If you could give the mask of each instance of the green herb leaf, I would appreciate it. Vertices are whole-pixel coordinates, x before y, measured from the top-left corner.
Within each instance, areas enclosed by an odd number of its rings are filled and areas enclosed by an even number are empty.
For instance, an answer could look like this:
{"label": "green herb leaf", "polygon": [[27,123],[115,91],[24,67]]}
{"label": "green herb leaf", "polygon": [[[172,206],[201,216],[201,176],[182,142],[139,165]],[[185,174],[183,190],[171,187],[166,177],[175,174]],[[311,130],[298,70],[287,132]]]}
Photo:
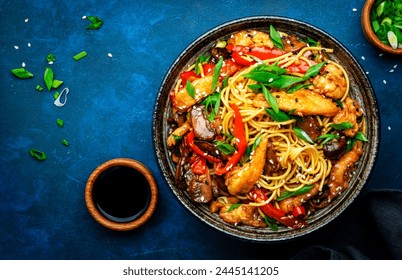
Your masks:
{"label": "green herb leaf", "polygon": [[345,153],[349,152],[353,147],[355,144],[357,140],[353,138],[349,138],[347,141],[347,146],[345,150]]}
{"label": "green herb leaf", "polygon": [[220,57],[218,62],[216,64],[214,68],[212,80],[211,92],[213,92],[215,91],[218,84],[220,73],[222,67],[223,61],[223,57]]}
{"label": "green herb leaf", "polygon": [[314,142],[306,132],[302,129],[297,127],[293,127],[293,129],[296,135],[301,139],[311,144],[314,144]]}
{"label": "green herb leaf", "polygon": [[293,192],[289,191],[287,191],[283,192],[280,196],[278,196],[276,200],[279,201],[283,200],[290,197],[300,195],[306,193],[312,189],[313,187],[313,185],[306,185],[304,186],[298,190]]}
{"label": "green herb leaf", "polygon": [[320,147],[321,146],[328,142],[329,141],[336,139],[340,138],[339,137],[339,135],[335,134],[324,134],[322,135],[321,135],[315,139],[315,143],[316,142],[320,140],[324,140],[320,143]]}
{"label": "green herb leaf", "polygon": [[300,84],[298,85],[297,85],[293,87],[291,87],[288,91],[287,89],[287,93],[291,94],[292,93],[296,92],[296,91],[301,89],[303,88],[307,88],[313,84]]}
{"label": "green herb leaf", "polygon": [[191,80],[187,80],[186,85],[186,90],[190,96],[194,99],[195,98],[195,94],[196,92],[195,88],[191,82],[189,81]]}
{"label": "green herb leaf", "polygon": [[278,224],[276,220],[266,215],[264,215],[264,222],[269,226],[271,230],[276,231],[278,231]]}
{"label": "green herb leaf", "polygon": [[30,149],[29,154],[30,152],[30,155],[39,161],[43,161],[47,158],[45,153],[36,149]]}
{"label": "green herb leaf", "polygon": [[253,151],[257,148],[260,143],[262,139],[262,134],[260,134],[255,140],[252,146],[251,151]]}
{"label": "green herb leaf", "polygon": [[209,62],[209,61],[211,57],[212,56],[206,56],[203,54],[197,59],[194,70],[196,74],[196,75],[200,75],[201,74],[202,64],[205,63]]}
{"label": "green herb leaf", "polygon": [[215,143],[218,150],[227,155],[233,154],[236,150],[233,146],[227,143],[222,142],[220,141],[216,141]]}
{"label": "green herb leaf", "polygon": [[270,105],[274,112],[277,113],[279,112],[279,109],[278,104],[276,99],[270,92],[262,83],[261,85],[263,93],[264,96],[266,100]]}
{"label": "green herb leaf", "polygon": [[64,127],[64,120],[58,118],[56,121],[57,125],[60,127]]}
{"label": "green herb leaf", "polygon": [[270,26],[270,35],[271,39],[276,47],[282,49],[284,49],[283,43],[282,42],[281,37],[278,31],[271,25]]}
{"label": "green herb leaf", "polygon": [[303,80],[306,80],[315,76],[320,72],[322,68],[326,63],[324,60],[323,62],[313,65],[310,67],[308,69],[305,74],[303,78]]}
{"label": "green herb leaf", "polygon": [[99,29],[103,24],[103,20],[100,18],[96,16],[89,16],[85,17],[92,23],[88,26],[87,25],[87,29]]}
{"label": "green herb leaf", "polygon": [[63,85],[63,81],[58,80],[54,79],[52,83],[52,88],[53,88],[57,89],[62,83]]}
{"label": "green herb leaf", "polygon": [[74,60],[78,61],[79,60],[85,57],[86,55],[87,57],[87,52],[85,51],[83,51],[73,56]]}
{"label": "green herb leaf", "polygon": [[175,142],[181,141],[180,140],[184,137],[180,136],[177,136],[179,135],[172,134],[172,136]]}
{"label": "green herb leaf", "polygon": [[225,212],[230,212],[234,210],[242,205],[243,204],[240,203],[236,204],[231,204],[227,211]]}
{"label": "green herb leaf", "polygon": [[274,121],[279,122],[283,122],[287,121],[291,119],[288,114],[280,110],[278,111],[280,112],[276,112],[270,108],[265,108],[265,110],[267,113]]}
{"label": "green herb leaf", "polygon": [[62,139],[62,144],[65,146],[69,146],[69,142],[65,139]]}
{"label": "green herb leaf", "polygon": [[266,71],[262,69],[253,69],[249,73],[242,75],[246,78],[248,78],[256,81],[262,83],[268,83],[273,81],[281,77],[273,73]]}
{"label": "green herb leaf", "polygon": [[303,78],[295,76],[287,75],[280,75],[278,79],[274,79],[273,81],[268,83],[268,87],[269,86],[272,88],[284,89],[294,85],[295,84],[303,81]]}
{"label": "green herb leaf", "polygon": [[368,142],[368,140],[366,136],[361,132],[360,131],[356,134],[355,139],[365,142]]}
{"label": "green herb leaf", "polygon": [[34,75],[30,72],[24,68],[16,68],[11,70],[12,74],[21,79],[26,79],[34,77]]}
{"label": "green herb leaf", "polygon": [[44,81],[46,86],[48,90],[49,92],[50,90],[51,89],[53,84],[54,74],[51,68],[47,67],[46,68],[44,74]]}
{"label": "green herb leaf", "polygon": [[52,62],[56,61],[56,58],[54,54],[48,54],[46,57],[47,62]]}
{"label": "green herb leaf", "polygon": [[335,129],[336,130],[344,130],[348,129],[353,128],[353,124],[350,122],[340,122],[342,123],[331,124],[331,127]]}

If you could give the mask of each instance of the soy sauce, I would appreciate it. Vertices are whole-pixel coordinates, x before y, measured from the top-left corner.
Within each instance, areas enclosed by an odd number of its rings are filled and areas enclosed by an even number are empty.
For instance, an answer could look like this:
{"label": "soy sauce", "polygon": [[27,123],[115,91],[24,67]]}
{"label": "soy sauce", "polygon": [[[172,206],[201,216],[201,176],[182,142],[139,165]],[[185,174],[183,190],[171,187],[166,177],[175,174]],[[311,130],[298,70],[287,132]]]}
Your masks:
{"label": "soy sauce", "polygon": [[145,212],[150,202],[150,187],[148,182],[146,179],[140,172],[133,168],[126,166],[114,166],[101,173],[94,183],[93,192],[93,198],[94,202],[102,214],[109,219],[116,222],[128,222],[134,220]]}

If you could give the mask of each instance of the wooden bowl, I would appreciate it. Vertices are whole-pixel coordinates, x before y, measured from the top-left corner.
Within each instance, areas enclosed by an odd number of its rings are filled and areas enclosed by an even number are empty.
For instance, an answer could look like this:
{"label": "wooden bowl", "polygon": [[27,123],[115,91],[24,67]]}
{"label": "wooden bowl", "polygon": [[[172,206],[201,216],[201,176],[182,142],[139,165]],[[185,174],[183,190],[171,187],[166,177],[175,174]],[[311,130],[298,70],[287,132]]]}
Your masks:
{"label": "wooden bowl", "polygon": [[393,55],[402,55],[402,48],[393,49],[392,47],[381,42],[374,32],[371,25],[370,16],[371,9],[375,1],[376,0],[367,0],[364,5],[362,10],[361,17],[361,24],[363,32],[367,40],[374,46],[380,50]]}
{"label": "wooden bowl", "polygon": [[[85,191],[85,200],[88,211],[97,222],[107,228],[118,231],[126,231],[135,229],[141,226],[151,218],[156,208],[158,197],[158,188],[153,176],[149,169],[141,163],[135,160],[127,158],[115,158],[117,159],[112,159],[102,164],[95,169],[87,180]],[[93,192],[95,183],[98,177],[107,170],[113,167],[119,167],[122,166],[129,167],[134,169],[140,173],[148,183],[150,193],[148,206],[144,209],[140,215],[131,221],[119,222],[111,220],[101,213],[101,211],[94,200]]]}

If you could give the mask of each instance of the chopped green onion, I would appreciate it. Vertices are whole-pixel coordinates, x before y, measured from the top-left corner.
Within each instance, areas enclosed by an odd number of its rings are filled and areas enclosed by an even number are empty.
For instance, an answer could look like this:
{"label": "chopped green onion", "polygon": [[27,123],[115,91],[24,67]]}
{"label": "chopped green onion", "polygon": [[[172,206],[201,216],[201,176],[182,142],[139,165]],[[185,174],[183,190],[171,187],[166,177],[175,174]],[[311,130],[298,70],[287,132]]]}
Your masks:
{"label": "chopped green onion", "polygon": [[397,37],[393,31],[388,31],[387,36],[389,43],[393,49],[397,49],[398,47],[398,41]]}
{"label": "chopped green onion", "polygon": [[47,159],[46,155],[43,151],[39,151],[39,150],[33,148],[32,150],[31,148],[29,152],[31,156],[40,161],[43,161]]}
{"label": "chopped green onion", "polygon": [[225,48],[227,44],[227,42],[222,40],[220,40],[218,39],[216,44],[215,47],[218,48]]}
{"label": "chopped green onion", "polygon": [[213,92],[215,91],[218,84],[220,73],[222,67],[223,61],[223,57],[220,57],[218,62],[216,64],[213,71],[212,84],[211,88],[211,92]]}
{"label": "chopped green onion", "polygon": [[356,134],[355,139],[360,140],[364,142],[368,142],[368,140],[366,136],[361,132],[360,131]]}
{"label": "chopped green onion", "polygon": [[58,80],[54,79],[52,83],[52,88],[56,88],[54,89],[58,88],[62,83],[63,85],[63,81]]}
{"label": "chopped green onion", "polygon": [[41,91],[43,91],[43,87],[39,85],[37,85],[36,88],[36,90]]}
{"label": "chopped green onion", "polygon": [[276,200],[279,201],[283,200],[292,196],[295,196],[300,195],[306,193],[312,189],[313,187],[313,185],[306,185],[304,186],[298,190],[293,192],[291,191],[287,191],[283,192],[280,196],[278,196]]}
{"label": "chopped green onion", "polygon": [[52,87],[53,83],[54,74],[51,68],[47,67],[46,68],[44,74],[44,81],[46,86],[49,92]]}
{"label": "chopped green onion", "polygon": [[60,127],[64,127],[64,120],[58,118],[56,121],[57,125]]}
{"label": "chopped green onion", "polygon": [[237,203],[235,204],[231,204],[227,211],[225,212],[230,212],[236,209],[242,205],[241,203]]}
{"label": "chopped green onion", "polygon": [[325,134],[321,135],[315,139],[315,141],[322,140],[324,140],[320,143],[320,147],[321,146],[328,142],[329,141],[339,138],[339,135],[335,134]]}
{"label": "chopped green onion", "polygon": [[266,87],[262,84],[261,85],[263,94],[266,100],[269,104],[275,113],[278,113],[279,111],[279,109],[278,104],[276,99]]}
{"label": "chopped green onion", "polygon": [[74,56],[73,55],[74,60],[78,61],[79,60],[85,57],[86,55],[87,57],[87,52],[85,51],[83,51],[79,53]]}
{"label": "chopped green onion", "polygon": [[87,25],[87,29],[99,29],[103,24],[103,20],[100,18],[96,16],[89,16],[85,17],[92,23],[88,26]]}
{"label": "chopped green onion", "polygon": [[56,91],[53,96],[55,100],[60,96],[58,95],[60,95],[58,91]]}
{"label": "chopped green onion", "polygon": [[11,70],[12,74],[13,74],[17,77],[21,79],[26,79],[34,77],[34,75],[24,68],[16,68]]}
{"label": "chopped green onion", "polygon": [[69,146],[69,142],[65,139],[62,139],[62,144],[65,146]]}
{"label": "chopped green onion", "polygon": [[216,141],[215,143],[218,150],[222,152],[223,154],[228,155],[233,154],[236,150],[233,146],[227,143],[222,142],[220,141]]}
{"label": "chopped green onion", "polygon": [[264,222],[269,226],[271,230],[276,231],[278,231],[278,224],[276,220],[264,214]]}
{"label": "chopped green onion", "polygon": [[293,129],[296,135],[301,139],[311,144],[314,144],[314,142],[306,132],[302,129],[297,127],[293,127]]}
{"label": "chopped green onion", "polygon": [[195,94],[196,92],[195,88],[191,82],[189,81],[191,80],[187,80],[186,85],[186,90],[190,96],[194,99],[195,98]]}
{"label": "chopped green onion", "polygon": [[56,61],[56,58],[54,54],[48,54],[46,57],[47,62],[52,62]]}
{"label": "chopped green onion", "polygon": [[273,43],[277,48],[284,49],[284,48],[281,37],[278,31],[271,25],[270,26],[270,36]]}
{"label": "chopped green onion", "polygon": [[353,124],[350,122],[340,122],[342,123],[337,123],[331,124],[331,127],[335,129],[336,130],[344,130],[348,129],[353,128]]}

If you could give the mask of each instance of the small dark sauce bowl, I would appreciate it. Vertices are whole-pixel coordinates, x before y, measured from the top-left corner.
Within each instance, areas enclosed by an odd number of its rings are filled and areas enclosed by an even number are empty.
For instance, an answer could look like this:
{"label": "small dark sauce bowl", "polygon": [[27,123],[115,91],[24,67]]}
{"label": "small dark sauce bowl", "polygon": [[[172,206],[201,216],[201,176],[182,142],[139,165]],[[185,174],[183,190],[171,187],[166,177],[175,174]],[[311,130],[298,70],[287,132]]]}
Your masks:
{"label": "small dark sauce bowl", "polygon": [[[88,179],[85,190],[85,200],[88,211],[97,222],[107,228],[118,231],[126,231],[135,229],[141,226],[150,219],[156,208],[158,197],[158,190],[157,185],[150,170],[141,163],[135,160],[127,158],[116,158],[103,163],[94,170]],[[119,185],[124,184],[125,191],[120,194],[121,198],[121,204],[118,200],[120,195],[113,195],[114,189],[112,189],[116,183],[116,191],[119,191]],[[122,217],[112,214],[114,210],[116,214],[123,211],[130,214],[126,217]],[[99,200],[100,192],[106,185],[107,189],[102,195],[103,202]],[[134,182],[127,182],[117,176],[128,176],[128,180],[137,180]],[[126,190],[130,187],[139,189],[137,190]],[[132,195],[131,199],[127,198],[127,195]],[[101,209],[103,204],[105,209]],[[134,196],[138,193],[139,197]],[[130,204],[132,201],[132,210]],[[126,207],[123,210],[122,205]]]}

